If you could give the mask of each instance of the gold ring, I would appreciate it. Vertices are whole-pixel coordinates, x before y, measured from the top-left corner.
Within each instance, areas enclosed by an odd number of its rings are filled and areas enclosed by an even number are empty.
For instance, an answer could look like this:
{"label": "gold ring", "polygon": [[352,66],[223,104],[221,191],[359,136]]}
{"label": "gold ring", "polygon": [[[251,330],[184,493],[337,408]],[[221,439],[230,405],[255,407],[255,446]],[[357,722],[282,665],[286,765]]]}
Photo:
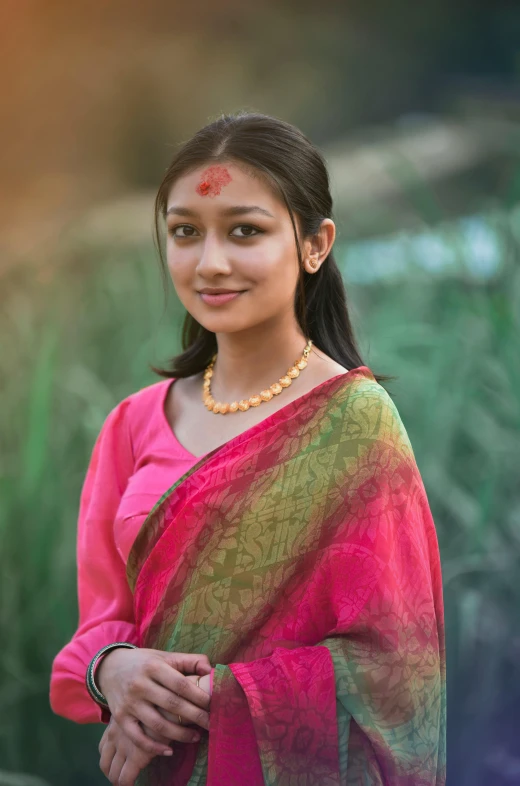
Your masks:
{"label": "gold ring", "polygon": [[182,725],[183,725],[181,716],[179,714],[178,716],[179,720],[179,724]]}

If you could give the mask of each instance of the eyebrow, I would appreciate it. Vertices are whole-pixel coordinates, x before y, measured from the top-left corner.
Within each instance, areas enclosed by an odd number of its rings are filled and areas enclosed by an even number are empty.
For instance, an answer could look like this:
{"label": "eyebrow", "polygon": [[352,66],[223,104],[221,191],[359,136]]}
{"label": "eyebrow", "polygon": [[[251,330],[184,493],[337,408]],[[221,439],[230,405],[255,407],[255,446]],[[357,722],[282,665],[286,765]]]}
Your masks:
{"label": "eyebrow", "polygon": [[[224,209],[221,211],[221,215],[226,217],[251,213],[259,213],[274,218],[272,214],[266,210],[258,206],[246,206],[240,205]],[[182,216],[189,216],[196,217],[199,215],[196,211],[183,207],[174,205],[169,208],[166,215],[174,214]]]}

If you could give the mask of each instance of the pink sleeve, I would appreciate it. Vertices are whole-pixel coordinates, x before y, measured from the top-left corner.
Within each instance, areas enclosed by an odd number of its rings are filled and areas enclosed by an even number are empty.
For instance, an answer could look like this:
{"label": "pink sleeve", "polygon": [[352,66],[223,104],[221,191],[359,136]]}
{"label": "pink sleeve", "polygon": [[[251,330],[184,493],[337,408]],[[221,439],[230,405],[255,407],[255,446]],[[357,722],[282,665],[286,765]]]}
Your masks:
{"label": "pink sleeve", "polygon": [[109,716],[90,697],[85,684],[86,669],[93,656],[106,644],[122,641],[138,644],[133,617],[133,596],[127,581],[125,564],[116,550],[113,534],[113,523],[120,500],[134,466],[131,442],[126,414],[129,403],[125,400],[116,406],[108,415],[95,442],[84,481],[80,499],[77,535],[77,572],[79,617],[77,630],[53,660],[50,684],[50,706],[55,713],[78,723],[108,722]]}

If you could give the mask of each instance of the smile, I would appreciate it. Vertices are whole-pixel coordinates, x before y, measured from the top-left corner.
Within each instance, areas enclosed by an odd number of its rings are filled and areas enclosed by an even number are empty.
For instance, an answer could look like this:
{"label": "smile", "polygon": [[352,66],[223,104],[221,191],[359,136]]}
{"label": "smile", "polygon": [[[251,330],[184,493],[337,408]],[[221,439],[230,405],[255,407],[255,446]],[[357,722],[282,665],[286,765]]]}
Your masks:
{"label": "smile", "polygon": [[245,291],[241,292],[227,293],[215,294],[203,293],[199,293],[201,298],[206,304],[214,306],[222,305],[236,299],[240,294],[244,294]]}

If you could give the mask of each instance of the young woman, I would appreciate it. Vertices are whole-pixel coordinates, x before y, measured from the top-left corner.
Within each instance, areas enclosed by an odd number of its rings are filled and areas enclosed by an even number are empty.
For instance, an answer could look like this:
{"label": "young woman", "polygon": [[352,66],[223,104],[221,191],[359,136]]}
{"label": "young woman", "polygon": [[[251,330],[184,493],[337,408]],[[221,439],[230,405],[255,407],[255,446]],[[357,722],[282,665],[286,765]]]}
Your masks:
{"label": "young woman", "polygon": [[265,114],[240,113],[215,120],[182,146],[165,175],[156,200],[156,238],[161,251],[161,221],[167,221],[166,265],[186,314],[182,351],[167,370],[153,368],[163,379],[127,397],[109,413],[94,446],[80,501],[78,541],[79,628],[54,660],[50,696],[52,710],[79,723],[108,722],[100,744],[100,767],[112,784],[158,784],[199,786],[328,785],[440,786],[445,783],[446,694],[444,621],[440,559],[435,527],[409,439],[391,397],[359,355],[348,314],[344,286],[333,255],[335,231],[327,170],[321,154],[297,128]]}

